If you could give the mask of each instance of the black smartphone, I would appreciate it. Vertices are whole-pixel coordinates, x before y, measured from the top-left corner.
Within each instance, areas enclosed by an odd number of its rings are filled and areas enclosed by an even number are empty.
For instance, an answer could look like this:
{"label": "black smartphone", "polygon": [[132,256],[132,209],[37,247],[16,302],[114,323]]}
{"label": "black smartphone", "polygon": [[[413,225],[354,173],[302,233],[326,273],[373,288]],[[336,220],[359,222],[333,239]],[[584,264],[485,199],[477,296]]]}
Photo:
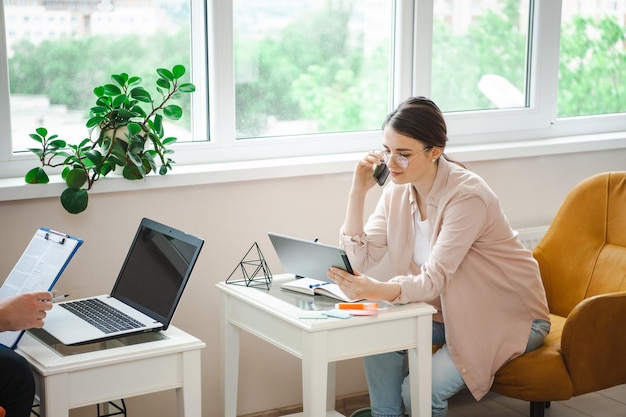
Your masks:
{"label": "black smartphone", "polygon": [[381,165],[376,166],[374,169],[373,175],[377,183],[381,186],[383,186],[390,172],[388,167],[385,163],[381,163]]}

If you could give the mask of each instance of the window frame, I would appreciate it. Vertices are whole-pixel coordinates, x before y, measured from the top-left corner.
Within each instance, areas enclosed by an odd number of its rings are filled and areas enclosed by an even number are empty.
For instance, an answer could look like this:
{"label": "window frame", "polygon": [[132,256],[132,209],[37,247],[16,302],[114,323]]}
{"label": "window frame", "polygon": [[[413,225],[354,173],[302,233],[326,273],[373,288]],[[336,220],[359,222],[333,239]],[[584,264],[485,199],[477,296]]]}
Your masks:
{"label": "window frame", "polygon": [[[237,140],[235,136],[235,95],[233,33],[233,0],[191,0],[192,81],[196,84],[197,91],[194,96],[193,136],[200,141],[176,144],[174,158],[176,162],[173,173],[185,166],[200,170],[212,171],[218,163],[246,169],[244,163],[267,165],[280,166],[296,158],[307,158],[315,163],[348,158],[379,145],[381,138],[381,131],[373,131]],[[537,152],[537,141],[545,141],[549,144],[560,143],[560,148],[551,147],[553,153],[570,152],[595,145],[593,136],[580,136],[599,134],[604,146],[625,148],[626,116],[622,114],[557,119],[556,105],[559,59],[561,0],[530,0],[533,10],[531,18],[531,51],[528,108],[446,113],[450,142],[449,153],[481,149],[493,149],[493,160],[499,155],[524,156]],[[391,71],[389,106],[391,108],[410,95],[429,95],[430,89],[434,0],[396,0],[394,9],[395,29],[392,35],[392,47],[395,57]],[[35,158],[31,153],[13,153],[11,139],[7,56],[5,34],[2,30],[0,39],[0,92],[0,169],[0,178],[21,178],[32,165]],[[577,136],[578,147],[564,149],[562,137]],[[339,170],[350,169],[354,165],[341,163]],[[0,19],[4,20],[4,6],[0,3]]]}

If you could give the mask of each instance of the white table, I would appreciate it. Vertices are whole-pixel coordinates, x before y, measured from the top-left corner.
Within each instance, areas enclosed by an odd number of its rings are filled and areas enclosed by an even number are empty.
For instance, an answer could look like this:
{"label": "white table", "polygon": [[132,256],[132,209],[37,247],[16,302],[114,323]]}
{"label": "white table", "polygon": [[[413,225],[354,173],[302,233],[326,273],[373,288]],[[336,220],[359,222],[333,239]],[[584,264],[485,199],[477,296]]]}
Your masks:
{"label": "white table", "polygon": [[282,275],[274,277],[269,291],[263,287],[248,287],[241,285],[218,283],[217,287],[221,293],[222,329],[222,357],[224,386],[222,411],[225,417],[236,417],[240,343],[240,331],[244,330],[302,359],[303,415],[307,417],[340,416],[335,410],[335,365],[337,361],[380,353],[408,349],[412,406],[412,416],[417,417],[431,416],[432,328],[432,314],[436,311],[433,307],[423,303],[392,307],[381,310],[377,316],[365,316],[342,319],[331,318],[319,320],[301,319],[302,309],[317,309],[324,306],[323,299],[328,310],[335,304],[325,297],[301,295],[278,289],[281,283],[294,277]]}
{"label": "white table", "polygon": [[206,346],[202,341],[171,325],[167,331],[139,335],[83,346],[69,347],[55,343],[40,330],[25,333],[16,351],[27,359],[33,367],[40,404],[42,417],[69,417],[69,409],[155,392],[172,389],[176,390],[178,417],[201,417],[201,363],[200,350]]}

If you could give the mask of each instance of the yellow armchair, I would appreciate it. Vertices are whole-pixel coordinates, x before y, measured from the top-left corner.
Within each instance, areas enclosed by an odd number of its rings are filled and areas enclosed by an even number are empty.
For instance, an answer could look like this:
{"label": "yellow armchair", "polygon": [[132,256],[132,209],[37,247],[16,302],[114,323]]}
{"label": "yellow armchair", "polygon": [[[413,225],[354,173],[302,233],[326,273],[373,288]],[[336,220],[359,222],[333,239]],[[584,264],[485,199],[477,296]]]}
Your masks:
{"label": "yellow armchair", "polygon": [[545,235],[532,253],[539,264],[551,314],[552,328],[541,348],[512,360],[498,371],[492,389],[496,393],[530,402],[530,417],[542,417],[546,406],[552,401],[566,400],[572,397],[626,383],[626,255],[626,172],[607,172],[590,177],[578,184],[569,192]]}

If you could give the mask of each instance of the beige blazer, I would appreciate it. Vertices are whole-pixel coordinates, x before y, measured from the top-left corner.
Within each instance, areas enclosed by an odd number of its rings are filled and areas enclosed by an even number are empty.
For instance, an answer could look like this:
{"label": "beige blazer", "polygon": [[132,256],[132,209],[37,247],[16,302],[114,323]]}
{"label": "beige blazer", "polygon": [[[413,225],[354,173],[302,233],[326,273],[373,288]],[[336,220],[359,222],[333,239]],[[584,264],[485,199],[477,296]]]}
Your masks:
{"label": "beige blazer", "polygon": [[432,188],[426,200],[428,219],[432,230],[430,256],[423,265],[417,265],[412,261],[415,238],[414,214],[417,209],[415,189],[408,184],[386,186],[375,210],[366,223],[363,236],[341,236],[341,243],[355,269],[366,272],[387,254],[395,276],[389,280],[401,282],[401,292],[395,303],[427,301],[439,309],[433,320],[445,322],[447,344],[452,359],[474,397],[478,400],[488,393],[497,370],[504,364],[524,352],[530,334],[531,322],[536,319],[549,320],[549,311],[537,264],[530,251],[522,245],[503,212],[496,196],[481,177],[441,157],[439,161],[438,171]]}

